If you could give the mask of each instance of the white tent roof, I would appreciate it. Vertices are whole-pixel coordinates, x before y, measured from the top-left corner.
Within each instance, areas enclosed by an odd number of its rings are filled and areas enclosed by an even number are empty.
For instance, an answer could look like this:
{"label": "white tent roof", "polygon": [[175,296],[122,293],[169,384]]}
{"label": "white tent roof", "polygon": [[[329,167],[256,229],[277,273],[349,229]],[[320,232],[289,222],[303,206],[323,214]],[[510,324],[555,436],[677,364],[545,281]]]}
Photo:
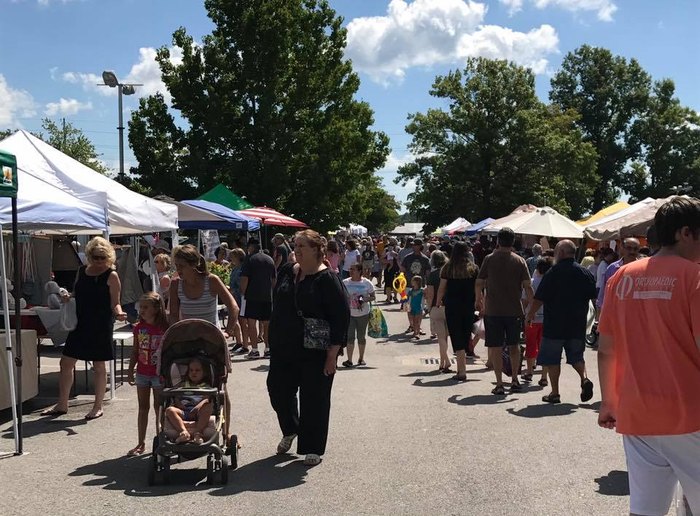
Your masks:
{"label": "white tent roof", "polygon": [[596,240],[609,240],[631,236],[643,236],[654,221],[654,217],[659,207],[674,196],[670,197],[657,199],[647,198],[624,209],[601,219],[585,228],[584,232],[587,237]]}
{"label": "white tent roof", "polygon": [[107,211],[109,222],[109,233],[114,234],[124,234],[145,233],[157,231],[171,231],[177,229],[177,207],[169,204],[152,199],[132,191],[108,177],[97,172],[68,156],[25,131],[19,131],[0,142],[0,148],[15,155],[23,170],[46,183],[82,199],[104,207]]}
{"label": "white tent roof", "polygon": [[461,217],[458,217],[453,221],[449,224],[443,227],[442,230],[443,233],[449,233],[457,231],[463,231],[467,227],[472,224],[466,219]]}
{"label": "white tent roof", "polygon": [[514,209],[510,214],[492,221],[492,222],[483,228],[481,232],[488,233],[497,233],[502,227],[511,227],[512,230],[511,222],[519,218],[524,213],[536,211],[538,209],[535,205],[524,204],[526,205],[521,205]]}
{"label": "white tent roof", "polygon": [[422,235],[424,223],[420,222],[416,223],[408,223],[398,226],[388,233],[390,234],[395,235]]}
{"label": "white tent roof", "polygon": [[[516,234],[542,236],[560,238],[583,238],[583,233],[582,228],[573,221],[562,215],[555,210],[549,207],[543,207],[512,214],[494,222],[489,228],[498,225],[499,230],[504,227],[510,227]],[[507,221],[501,222],[507,218]]]}

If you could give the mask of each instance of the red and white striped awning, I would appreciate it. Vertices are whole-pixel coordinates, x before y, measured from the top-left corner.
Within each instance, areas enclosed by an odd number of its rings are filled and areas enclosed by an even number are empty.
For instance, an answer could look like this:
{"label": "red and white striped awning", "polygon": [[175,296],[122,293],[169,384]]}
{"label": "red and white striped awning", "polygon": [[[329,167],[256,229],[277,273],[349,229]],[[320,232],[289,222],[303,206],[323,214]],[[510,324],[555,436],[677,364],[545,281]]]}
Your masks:
{"label": "red and white striped awning", "polygon": [[284,226],[306,228],[309,226],[308,225],[291,217],[284,215],[273,209],[266,207],[256,207],[238,211],[240,213],[253,218],[259,219],[263,225]]}

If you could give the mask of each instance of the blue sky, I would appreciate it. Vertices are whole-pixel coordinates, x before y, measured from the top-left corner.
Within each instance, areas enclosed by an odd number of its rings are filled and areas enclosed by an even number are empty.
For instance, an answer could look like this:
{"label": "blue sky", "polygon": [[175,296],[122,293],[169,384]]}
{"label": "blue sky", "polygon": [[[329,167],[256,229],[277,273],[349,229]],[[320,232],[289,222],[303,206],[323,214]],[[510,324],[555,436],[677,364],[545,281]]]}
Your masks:
{"label": "blue sky", "polygon": [[[435,76],[460,67],[469,55],[512,59],[536,70],[538,94],[546,100],[550,78],[565,54],[583,44],[607,47],[615,54],[637,59],[654,79],[673,78],[681,103],[700,111],[700,37],[697,26],[700,15],[699,0],[419,0],[330,0],[330,4],[344,19],[349,32],[347,53],[363,81],[357,97],[370,103],[375,112],[376,128],[390,135],[392,154],[381,174],[388,190],[402,202],[411,188],[392,184],[397,166],[411,159],[407,149],[410,139],[403,133],[407,115],[440,105],[427,94]],[[200,0],[0,0],[0,128],[23,128],[37,132],[42,117],[65,118],[90,136],[107,167],[118,169],[117,102],[115,90],[97,87],[102,70],[113,69],[122,81],[143,83],[136,93],[145,96],[162,88],[154,58],[155,48],[171,44],[172,32],[181,25],[198,41],[213,28]],[[125,119],[137,104],[136,97],[124,97]],[[126,154],[127,167],[135,161],[127,147]]]}

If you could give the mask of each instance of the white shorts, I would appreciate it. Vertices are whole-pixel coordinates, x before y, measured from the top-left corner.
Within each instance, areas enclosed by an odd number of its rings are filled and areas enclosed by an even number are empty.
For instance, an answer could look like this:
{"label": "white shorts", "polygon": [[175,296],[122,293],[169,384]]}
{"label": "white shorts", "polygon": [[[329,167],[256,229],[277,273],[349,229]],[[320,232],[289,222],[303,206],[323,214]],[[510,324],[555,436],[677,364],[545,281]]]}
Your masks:
{"label": "white shorts", "polygon": [[629,474],[630,494],[630,512],[639,515],[667,515],[678,481],[680,483],[693,514],[700,514],[700,431],[689,434],[658,436],[641,436],[623,435],[623,441]]}

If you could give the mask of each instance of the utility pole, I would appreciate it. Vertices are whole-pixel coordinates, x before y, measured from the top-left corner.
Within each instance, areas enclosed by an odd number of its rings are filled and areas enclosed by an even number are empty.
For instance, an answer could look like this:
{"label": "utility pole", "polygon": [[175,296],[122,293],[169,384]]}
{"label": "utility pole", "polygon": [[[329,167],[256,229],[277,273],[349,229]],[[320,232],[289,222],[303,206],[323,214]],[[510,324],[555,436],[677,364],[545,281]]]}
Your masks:
{"label": "utility pole", "polygon": [[62,147],[60,150],[65,153],[66,151],[67,138],[66,129],[66,124],[65,117],[63,117],[62,120],[62,134],[63,138]]}

